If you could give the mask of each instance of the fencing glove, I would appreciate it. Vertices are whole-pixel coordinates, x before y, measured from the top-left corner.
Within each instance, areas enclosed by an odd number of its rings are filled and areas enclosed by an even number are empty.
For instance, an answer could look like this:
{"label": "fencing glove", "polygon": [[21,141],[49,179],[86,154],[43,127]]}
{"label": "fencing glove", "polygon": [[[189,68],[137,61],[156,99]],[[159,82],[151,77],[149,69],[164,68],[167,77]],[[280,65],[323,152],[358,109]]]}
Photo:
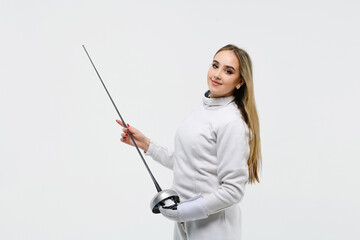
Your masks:
{"label": "fencing glove", "polygon": [[205,210],[203,197],[200,195],[183,202],[181,202],[178,206],[174,205],[173,201],[169,199],[166,200],[164,206],[160,206],[159,209],[162,215],[163,215],[169,219],[177,222],[181,222],[192,221],[206,218],[209,216],[208,215]]}

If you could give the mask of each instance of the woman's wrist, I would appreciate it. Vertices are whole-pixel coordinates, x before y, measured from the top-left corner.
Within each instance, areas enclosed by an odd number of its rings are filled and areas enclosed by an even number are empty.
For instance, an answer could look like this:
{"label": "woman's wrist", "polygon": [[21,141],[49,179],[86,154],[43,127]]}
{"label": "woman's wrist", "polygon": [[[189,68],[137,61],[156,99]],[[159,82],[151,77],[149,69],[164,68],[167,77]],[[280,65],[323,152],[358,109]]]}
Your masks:
{"label": "woman's wrist", "polygon": [[146,153],[149,147],[150,143],[150,139],[148,138],[146,138],[143,150],[144,150],[145,154]]}
{"label": "woman's wrist", "polygon": [[177,208],[178,212],[178,216],[181,221],[183,222],[188,221],[192,221],[206,218],[209,216],[208,215],[205,209],[204,201],[203,197],[200,195],[183,202],[179,204]]}

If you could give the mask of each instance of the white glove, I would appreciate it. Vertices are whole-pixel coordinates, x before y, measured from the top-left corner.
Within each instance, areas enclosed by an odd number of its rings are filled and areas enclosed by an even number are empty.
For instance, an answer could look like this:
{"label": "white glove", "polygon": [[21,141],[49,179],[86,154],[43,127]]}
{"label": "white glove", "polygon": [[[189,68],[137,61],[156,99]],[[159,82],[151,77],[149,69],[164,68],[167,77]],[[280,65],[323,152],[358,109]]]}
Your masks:
{"label": "white glove", "polygon": [[[209,216],[208,215],[205,210],[203,197],[199,195],[186,201],[180,203],[175,210],[171,209],[164,208],[160,205],[159,209],[162,214],[163,215],[169,219],[177,222],[181,222],[192,221],[206,218]],[[165,203],[165,207],[169,205],[173,204],[171,200],[166,200]]]}

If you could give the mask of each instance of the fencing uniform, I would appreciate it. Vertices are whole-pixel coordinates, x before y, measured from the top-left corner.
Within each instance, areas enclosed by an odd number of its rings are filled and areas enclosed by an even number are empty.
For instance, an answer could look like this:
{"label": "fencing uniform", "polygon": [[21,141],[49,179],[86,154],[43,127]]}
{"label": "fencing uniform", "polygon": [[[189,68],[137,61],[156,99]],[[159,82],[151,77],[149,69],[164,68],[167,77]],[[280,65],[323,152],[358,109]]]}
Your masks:
{"label": "fencing uniform", "polygon": [[170,151],[151,140],[148,150],[145,154],[150,156],[164,166],[173,170],[174,176],[172,189],[179,194],[181,201],[187,200],[198,195],[203,196],[205,209],[209,217],[204,219],[186,222],[181,227],[180,223],[175,223],[174,240],[197,240],[201,239],[212,240],[228,240],[241,239],[241,213],[238,204],[244,195],[245,185],[248,180],[248,167],[247,162],[250,150],[249,145],[249,130],[241,115],[240,111],[234,101],[234,96],[218,98],[208,98],[208,90],[203,96],[203,100],[185,119],[176,132],[174,151]]}

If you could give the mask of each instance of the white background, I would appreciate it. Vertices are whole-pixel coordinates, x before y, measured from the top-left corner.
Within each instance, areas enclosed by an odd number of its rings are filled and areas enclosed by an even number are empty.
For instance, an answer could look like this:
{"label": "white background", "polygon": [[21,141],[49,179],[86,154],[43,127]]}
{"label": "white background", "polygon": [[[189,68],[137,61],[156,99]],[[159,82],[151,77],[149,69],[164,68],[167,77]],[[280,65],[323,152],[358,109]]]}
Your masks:
{"label": "white background", "polygon": [[[357,1],[136,1],[28,1],[0,0],[0,240],[25,239],[172,239],[172,223],[161,216],[151,214],[149,203],[156,191],[135,149],[120,143],[121,128],[115,121],[118,117],[81,46],[85,44],[125,120],[165,146],[172,147],[174,135],[178,125],[194,105],[199,103],[207,89],[206,74],[214,53],[225,44],[232,43],[248,51],[253,60],[255,92],[261,127],[263,166],[260,184],[250,185],[241,204],[242,212],[243,239],[359,239],[360,220],[359,163],[359,98],[360,5]],[[149,164],[162,188],[170,188],[173,174],[147,157]]]}

